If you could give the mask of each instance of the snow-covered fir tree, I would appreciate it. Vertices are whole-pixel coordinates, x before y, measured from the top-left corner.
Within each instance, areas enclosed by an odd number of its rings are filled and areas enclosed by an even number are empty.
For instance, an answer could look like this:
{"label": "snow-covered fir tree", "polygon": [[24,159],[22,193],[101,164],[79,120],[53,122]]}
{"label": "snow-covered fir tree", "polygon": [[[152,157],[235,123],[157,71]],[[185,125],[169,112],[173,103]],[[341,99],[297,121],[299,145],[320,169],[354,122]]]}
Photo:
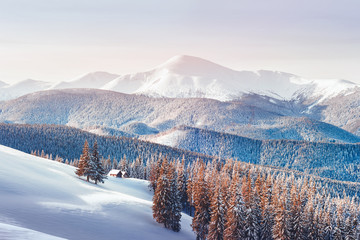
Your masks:
{"label": "snow-covered fir tree", "polygon": [[208,232],[208,227],[210,220],[210,210],[209,191],[207,182],[205,180],[205,163],[199,160],[199,170],[197,176],[194,180],[192,189],[193,193],[193,203],[195,210],[194,216],[192,222],[192,227],[197,236],[197,239],[202,240],[206,239]]}
{"label": "snow-covered fir tree", "polygon": [[104,179],[107,179],[105,170],[102,165],[100,161],[100,157],[99,155],[97,142],[95,141],[93,146],[90,164],[91,165],[93,169],[92,174],[90,177],[91,180],[95,181],[95,184],[99,183],[97,182],[104,183]]}
{"label": "snow-covered fir tree", "polygon": [[169,163],[166,158],[162,162],[160,173],[154,195],[153,200],[153,216],[156,221],[160,223],[163,223],[165,227],[177,232],[181,229],[180,221],[181,217],[181,205],[176,180],[176,176],[175,169],[172,163]]}

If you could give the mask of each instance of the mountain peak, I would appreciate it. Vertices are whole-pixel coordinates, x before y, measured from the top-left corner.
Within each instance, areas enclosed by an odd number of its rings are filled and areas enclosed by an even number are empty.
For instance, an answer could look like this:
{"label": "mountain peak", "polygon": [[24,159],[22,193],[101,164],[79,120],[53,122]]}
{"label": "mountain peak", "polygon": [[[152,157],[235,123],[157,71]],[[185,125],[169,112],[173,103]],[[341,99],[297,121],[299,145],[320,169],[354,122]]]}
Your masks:
{"label": "mountain peak", "polygon": [[161,69],[161,70],[165,69],[174,73],[184,75],[196,76],[200,76],[222,72],[227,71],[234,71],[230,69],[222,66],[213,62],[197,57],[186,55],[176,55],[157,67],[156,69]]}
{"label": "mountain peak", "polygon": [[57,83],[50,88],[52,89],[56,89],[77,88],[100,88],[111,81],[119,77],[119,75],[101,71],[95,71],[97,72],[92,72],[84,74],[76,78],[75,78],[68,82],[61,82]]}
{"label": "mountain peak", "polygon": [[115,79],[115,78],[119,77],[119,75],[110,73],[103,71],[94,71],[96,72],[92,72],[81,75],[80,76],[75,78],[70,81],[71,82],[79,81],[87,79],[97,79],[106,81]]}

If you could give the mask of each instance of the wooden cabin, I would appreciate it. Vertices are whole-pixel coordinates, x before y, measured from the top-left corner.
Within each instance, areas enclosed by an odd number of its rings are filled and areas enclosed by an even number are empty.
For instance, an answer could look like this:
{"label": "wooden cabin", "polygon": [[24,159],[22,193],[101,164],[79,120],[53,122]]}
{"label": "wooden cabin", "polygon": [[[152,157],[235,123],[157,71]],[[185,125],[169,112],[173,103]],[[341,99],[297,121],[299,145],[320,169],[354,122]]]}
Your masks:
{"label": "wooden cabin", "polygon": [[107,174],[112,177],[122,178],[122,174],[123,175],[121,171],[122,170],[113,169]]}
{"label": "wooden cabin", "polygon": [[127,172],[126,171],[122,171],[122,178],[128,178],[129,176]]}
{"label": "wooden cabin", "polygon": [[118,170],[116,169],[112,169],[108,174],[108,176],[119,178],[128,178],[129,176],[127,172],[125,171]]}

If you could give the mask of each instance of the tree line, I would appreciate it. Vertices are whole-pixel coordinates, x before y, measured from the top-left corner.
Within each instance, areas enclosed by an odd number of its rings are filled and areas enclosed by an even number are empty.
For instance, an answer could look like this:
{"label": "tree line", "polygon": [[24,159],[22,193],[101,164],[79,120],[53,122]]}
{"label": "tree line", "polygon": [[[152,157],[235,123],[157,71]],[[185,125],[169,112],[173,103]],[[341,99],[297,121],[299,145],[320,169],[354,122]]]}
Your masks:
{"label": "tree line", "polygon": [[300,239],[304,240],[319,239],[360,239],[359,215],[360,207],[358,198],[346,196],[332,196],[325,187],[318,186],[312,178],[297,178],[293,175],[275,174],[261,168],[246,166],[240,162],[229,160],[225,163],[216,161],[206,163],[199,160],[185,167],[184,162],[176,161],[169,161],[165,158],[151,163],[149,170],[150,187],[154,189],[153,208],[153,216],[156,221],[175,231],[179,231],[181,227],[179,214],[181,210],[193,216],[192,227],[198,239],[250,239],[259,240],[276,239],[287,240]]}

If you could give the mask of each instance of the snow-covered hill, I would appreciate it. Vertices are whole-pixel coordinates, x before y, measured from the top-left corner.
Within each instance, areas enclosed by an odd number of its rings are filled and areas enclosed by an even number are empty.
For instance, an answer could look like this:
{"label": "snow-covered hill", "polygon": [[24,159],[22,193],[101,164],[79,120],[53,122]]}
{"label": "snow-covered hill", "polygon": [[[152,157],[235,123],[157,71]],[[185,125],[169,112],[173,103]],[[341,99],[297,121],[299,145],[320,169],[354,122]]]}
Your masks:
{"label": "snow-covered hill", "polygon": [[30,79],[26,79],[26,80],[18,82],[13,84],[0,86],[0,101],[3,100],[11,99],[19,97],[26,94],[44,90],[48,89],[51,85],[51,83],[36,80]]}
{"label": "snow-covered hill", "polygon": [[[95,185],[77,178],[74,172],[75,168],[67,165],[29,155],[0,145],[0,239],[48,239],[42,233],[67,239],[192,239],[196,238],[190,228],[191,218],[185,215],[181,218],[182,230],[178,233],[173,232],[152,220],[152,193],[148,190],[148,181],[133,179],[122,179],[110,178],[102,185]],[[27,237],[32,234],[35,238]]]}
{"label": "snow-covered hill", "polygon": [[[304,140],[312,142],[325,142],[348,143],[360,143],[360,137],[357,136],[343,130],[332,125],[316,121],[306,118],[291,118],[289,119],[285,118],[273,124],[265,124],[258,126],[244,125],[238,127],[237,131],[240,132],[239,137],[244,136],[256,139],[266,139],[264,140],[281,139]],[[180,126],[157,134],[140,136],[140,139],[172,147],[193,151],[193,150],[186,145],[192,146],[196,145],[198,140],[195,135],[198,134],[199,129],[185,126]],[[213,131],[201,129],[201,132],[204,132],[209,135],[214,135]],[[232,136],[228,133],[221,133],[225,136]],[[218,142],[221,142],[221,139],[217,139]],[[212,155],[206,152],[205,154]]]}
{"label": "snow-covered hill", "polygon": [[27,94],[45,90],[56,89],[82,88],[92,88],[96,89],[100,88],[105,85],[112,80],[120,76],[118,75],[105,72],[94,72],[85,74],[69,81],[64,81],[56,83],[47,82],[28,79],[12,84],[7,84],[3,82],[0,82],[0,101],[5,100],[13,99]]}
{"label": "snow-covered hill", "polygon": [[[208,129],[261,139],[286,139],[320,141],[332,141],[350,143],[358,142],[358,137],[335,126],[316,121],[326,117],[328,121],[342,120],[352,124],[351,133],[357,133],[359,126],[355,124],[358,119],[360,105],[349,100],[354,96],[350,95],[341,99],[341,103],[331,103],[339,105],[331,111],[332,107],[323,105],[318,110],[314,107],[316,114],[306,112],[307,106],[299,103],[291,103],[257,95],[245,96],[237,101],[225,102],[209,99],[152,98],[143,96],[123,94],[109,91],[90,89],[67,89],[46,91],[27,95],[17,99],[0,103],[0,122],[17,123],[59,124],[71,126],[87,130],[93,130],[101,127],[109,129],[104,132],[111,133],[113,129],[121,135],[131,136],[152,134],[165,131],[177,126],[184,125]],[[340,117],[332,120],[331,115],[336,115]]]}
{"label": "snow-covered hill", "polygon": [[61,82],[57,83],[50,87],[50,89],[60,89],[79,88],[96,88],[94,89],[100,88],[105,85],[112,80],[120,76],[118,75],[105,72],[93,72],[91,73],[85,74],[70,81],[66,82]]}

